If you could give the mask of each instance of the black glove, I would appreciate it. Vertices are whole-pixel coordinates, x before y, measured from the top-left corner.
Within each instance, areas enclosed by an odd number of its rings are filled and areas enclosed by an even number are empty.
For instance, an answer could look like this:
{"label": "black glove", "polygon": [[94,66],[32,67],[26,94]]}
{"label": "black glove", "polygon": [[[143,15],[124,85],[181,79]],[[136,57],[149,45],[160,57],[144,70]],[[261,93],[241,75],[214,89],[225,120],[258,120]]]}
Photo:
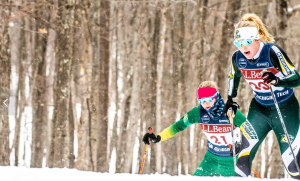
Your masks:
{"label": "black glove", "polygon": [[144,136],[142,141],[146,144],[150,145],[148,144],[150,144],[149,139],[150,137],[151,142],[156,143],[160,142],[161,141],[161,137],[159,135],[155,136],[155,134],[151,133],[153,134],[148,133],[147,132]]}
{"label": "black glove", "polygon": [[223,110],[223,114],[225,115],[228,120],[229,118],[227,114],[229,108],[232,108],[232,110],[234,114],[235,115],[238,108],[240,108],[238,104],[236,103],[238,102],[234,102],[231,97],[228,97],[228,99],[225,105]]}
{"label": "black glove", "polygon": [[280,83],[280,79],[273,74],[272,72],[268,71],[267,71],[263,73],[262,78],[263,79],[265,84],[269,84],[270,83],[275,86],[279,85]]}
{"label": "black glove", "polygon": [[[235,145],[235,154],[236,156],[240,153],[241,149],[241,142],[236,142]],[[230,156],[233,156],[233,146],[231,146],[230,149]]]}

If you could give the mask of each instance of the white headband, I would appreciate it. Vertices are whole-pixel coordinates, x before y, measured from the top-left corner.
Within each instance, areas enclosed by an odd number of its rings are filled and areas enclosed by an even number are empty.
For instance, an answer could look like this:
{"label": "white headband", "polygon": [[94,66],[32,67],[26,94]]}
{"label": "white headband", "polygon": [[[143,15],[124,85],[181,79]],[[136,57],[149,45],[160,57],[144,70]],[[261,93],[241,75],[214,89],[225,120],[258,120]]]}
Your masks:
{"label": "white headband", "polygon": [[237,29],[236,29],[234,33],[234,42],[241,40],[248,39],[260,39],[259,34],[258,36],[258,31],[256,27],[242,27]]}

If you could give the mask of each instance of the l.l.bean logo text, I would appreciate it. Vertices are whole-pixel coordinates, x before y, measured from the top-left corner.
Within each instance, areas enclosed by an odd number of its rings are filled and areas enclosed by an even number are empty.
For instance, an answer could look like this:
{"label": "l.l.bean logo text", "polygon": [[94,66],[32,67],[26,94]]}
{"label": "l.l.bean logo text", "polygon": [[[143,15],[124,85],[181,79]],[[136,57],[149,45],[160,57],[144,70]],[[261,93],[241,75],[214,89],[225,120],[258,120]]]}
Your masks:
{"label": "l.l.bean logo text", "polygon": [[257,79],[262,79],[261,75],[260,71],[261,73],[261,70],[250,70],[240,69],[243,74],[245,79],[252,79],[250,80]]}
{"label": "l.l.bean logo text", "polygon": [[[243,74],[245,79],[251,80],[255,80],[262,79],[261,74],[261,72],[265,69],[260,68],[262,69],[244,69],[240,68],[240,70]],[[270,68],[267,68],[267,71],[271,71],[272,73],[276,75],[279,71],[274,67]]]}

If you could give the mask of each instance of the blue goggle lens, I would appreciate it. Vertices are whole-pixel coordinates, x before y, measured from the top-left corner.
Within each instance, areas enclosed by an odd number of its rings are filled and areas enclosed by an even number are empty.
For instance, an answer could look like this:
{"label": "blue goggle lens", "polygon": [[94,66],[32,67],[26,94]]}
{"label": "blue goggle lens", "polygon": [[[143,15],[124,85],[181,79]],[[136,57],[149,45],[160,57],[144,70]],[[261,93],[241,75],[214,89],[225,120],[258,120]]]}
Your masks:
{"label": "blue goggle lens", "polygon": [[253,40],[251,39],[247,39],[243,40],[234,42],[235,46],[239,48],[243,47],[241,46],[244,45],[246,47],[250,45],[252,42],[253,44]]}
{"label": "blue goggle lens", "polygon": [[213,96],[200,99],[198,99],[198,102],[202,104],[204,104],[204,102],[210,103],[208,102],[210,102],[214,99],[215,95]]}

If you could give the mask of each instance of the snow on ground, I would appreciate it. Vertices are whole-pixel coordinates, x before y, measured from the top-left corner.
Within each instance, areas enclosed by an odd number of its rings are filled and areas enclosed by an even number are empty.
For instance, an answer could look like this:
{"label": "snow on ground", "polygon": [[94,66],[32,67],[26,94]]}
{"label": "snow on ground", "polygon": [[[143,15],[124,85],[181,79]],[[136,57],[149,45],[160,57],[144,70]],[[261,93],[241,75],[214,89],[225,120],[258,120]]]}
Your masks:
{"label": "snow on ground", "polygon": [[[75,169],[69,169],[63,168],[65,169],[53,168],[55,169],[44,168],[40,169],[36,168],[14,167],[0,167],[1,180],[14,181],[97,181],[144,181],[169,181],[167,180],[176,181],[242,181],[257,181],[261,179],[255,178],[223,177],[198,177],[181,175],[179,176],[172,176],[165,174],[162,175],[158,174],[145,175],[131,174],[121,174],[99,173],[95,172],[79,171]],[[279,181],[290,180],[290,181],[293,179],[281,179]],[[274,181],[278,180],[280,179],[271,179]]]}

